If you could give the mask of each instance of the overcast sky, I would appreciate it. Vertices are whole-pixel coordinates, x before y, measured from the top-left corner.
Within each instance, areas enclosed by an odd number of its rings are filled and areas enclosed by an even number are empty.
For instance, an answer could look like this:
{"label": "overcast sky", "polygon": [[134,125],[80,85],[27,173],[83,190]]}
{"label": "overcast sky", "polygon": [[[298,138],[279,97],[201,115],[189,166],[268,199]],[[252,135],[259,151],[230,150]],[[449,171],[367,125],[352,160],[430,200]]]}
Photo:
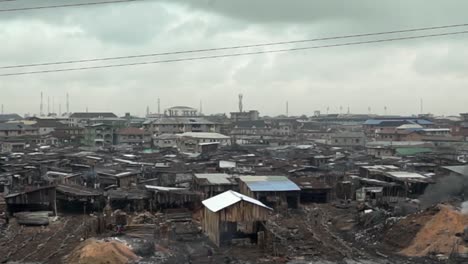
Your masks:
{"label": "overcast sky", "polygon": [[[258,109],[263,116],[285,114],[285,102],[289,101],[289,115],[313,114],[314,110],[338,112],[341,105],[345,113],[349,105],[351,113],[367,113],[370,106],[372,113],[383,114],[386,105],[390,114],[419,114],[421,97],[424,103],[424,111],[440,115],[450,115],[468,111],[468,36],[459,35],[406,41],[331,48],[206,60],[34,75],[0,77],[0,103],[4,104],[5,112],[30,113],[37,114],[39,110],[40,92],[44,93],[45,112],[47,109],[47,97],[54,98],[56,113],[60,102],[64,113],[66,93],[70,94],[70,111],[113,111],[119,114],[127,112],[143,116],[148,105],[152,113],[157,111],[157,97],[161,98],[161,108],[177,105],[185,105],[198,108],[202,99],[204,114],[227,113],[237,110],[237,94],[244,93],[244,109]],[[468,0],[455,1],[397,0],[387,1],[237,0],[186,0],[147,0],[139,2],[16,12],[0,12],[0,66],[118,56],[241,45],[365,33],[402,29],[467,23]],[[344,40],[336,40],[252,49],[148,58],[119,61],[17,69],[0,69],[0,73],[136,62],[252,51],[310,46],[340,43]],[[0,3],[0,9],[63,3],[51,0],[19,0],[12,3]],[[447,30],[442,32],[468,30],[464,27]],[[91,2],[96,0],[71,0],[68,2]],[[378,36],[371,39],[400,36]],[[364,38],[343,41],[360,41]]]}

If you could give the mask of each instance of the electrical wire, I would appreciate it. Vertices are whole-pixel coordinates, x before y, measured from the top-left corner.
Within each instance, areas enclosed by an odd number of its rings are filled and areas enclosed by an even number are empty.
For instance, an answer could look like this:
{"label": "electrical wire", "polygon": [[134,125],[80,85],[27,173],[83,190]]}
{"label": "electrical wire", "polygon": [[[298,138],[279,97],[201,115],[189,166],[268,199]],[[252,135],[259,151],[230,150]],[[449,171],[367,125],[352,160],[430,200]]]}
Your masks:
{"label": "electrical wire", "polygon": [[[98,5],[108,4],[117,3],[133,2],[142,1],[146,1],[144,0],[108,0],[110,1],[94,2],[80,3],[70,4],[52,5],[48,6],[28,7],[24,7],[5,9],[0,9],[0,12],[9,12],[22,11],[26,11],[44,9],[60,8],[71,7],[87,6]],[[6,2],[10,2],[8,1],[3,1]],[[11,0],[14,1],[16,0]]]}
{"label": "electrical wire", "polygon": [[463,27],[468,26],[468,22],[464,24],[458,24],[439,26],[419,28],[408,29],[389,31],[360,34],[338,36],[319,38],[310,39],[275,42],[255,44],[235,46],[214,48],[167,52],[158,53],[142,54],[123,56],[98,58],[74,60],[39,63],[16,65],[0,66],[0,69],[5,69],[20,68],[42,66],[58,65],[79,63],[92,62],[116,60],[127,59],[131,59],[149,57],[194,53],[203,52],[219,51],[236,49],[251,48],[271,46],[279,45],[292,44],[321,41],[342,39],[374,36],[391,34],[415,32],[450,28]]}
{"label": "electrical wire", "polygon": [[168,63],[186,61],[192,61],[209,59],[224,58],[232,57],[253,55],[273,53],[280,53],[294,51],[308,50],[315,49],[336,47],[358,45],[387,42],[406,40],[427,38],[445,36],[467,34],[468,31],[456,31],[458,32],[453,32],[433,34],[426,35],[412,36],[393,38],[363,41],[332,44],[316,46],[303,47],[284,49],[249,52],[206,56],[173,59],[153,61],[141,62],[128,63],[94,66],[72,68],[68,68],[45,70],[22,72],[17,72],[0,74],[0,77],[13,76],[48,73],[61,72],[77,71],[95,69],[99,69],[120,67],[141,65],[156,64]]}

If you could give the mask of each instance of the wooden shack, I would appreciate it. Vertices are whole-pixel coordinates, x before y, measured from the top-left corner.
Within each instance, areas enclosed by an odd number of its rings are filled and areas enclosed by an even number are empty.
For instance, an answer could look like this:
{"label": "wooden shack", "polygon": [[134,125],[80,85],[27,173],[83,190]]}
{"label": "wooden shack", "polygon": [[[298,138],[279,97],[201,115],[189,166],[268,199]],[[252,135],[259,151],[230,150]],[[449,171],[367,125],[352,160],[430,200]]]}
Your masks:
{"label": "wooden shack", "polygon": [[11,193],[4,197],[7,204],[8,210],[11,214],[12,213],[23,211],[33,211],[50,210],[56,213],[56,186],[45,186],[43,187],[38,187],[27,190],[21,192]]}
{"label": "wooden shack", "polygon": [[239,179],[239,188],[241,193],[256,199],[267,205],[276,209],[283,208],[299,208],[300,193],[301,189],[293,182],[284,176],[241,176]]}
{"label": "wooden shack", "polygon": [[218,246],[226,244],[235,239],[249,238],[253,243],[258,244],[262,239],[265,229],[263,224],[269,217],[269,213],[272,209],[261,202],[257,200],[234,191],[227,191],[223,193],[203,201],[204,209],[203,208],[202,228],[209,238]]}
{"label": "wooden shack", "polygon": [[127,212],[139,212],[145,210],[151,210],[150,205],[151,193],[144,189],[139,189],[135,188],[129,189],[120,189],[116,189],[108,190],[106,195],[110,205],[113,210],[118,209],[124,210]]}
{"label": "wooden shack", "polygon": [[66,184],[62,184],[57,186],[56,190],[57,192],[57,207],[60,212],[91,212],[94,210],[98,210],[104,207],[104,199],[102,191],[78,185]]}
{"label": "wooden shack", "polygon": [[197,205],[199,205],[203,194],[190,190],[187,188],[180,188],[148,185],[145,185],[146,190],[152,193],[152,198],[150,202],[150,206],[152,210],[166,209],[171,208],[182,208],[193,209]]}
{"label": "wooden shack", "polygon": [[140,172],[136,171],[125,171],[127,172],[122,172],[115,175],[115,176],[117,179],[117,183],[118,187],[123,188],[129,188],[133,186],[136,186]]}
{"label": "wooden shack", "polygon": [[300,200],[301,204],[312,203],[325,203],[329,202],[332,198],[332,187],[325,182],[320,180],[316,177],[302,177],[298,178],[292,178],[291,180],[299,186],[301,190],[300,196]]}
{"label": "wooden shack", "polygon": [[230,175],[223,173],[195,173],[193,180],[193,189],[200,192],[204,194],[204,198],[209,198],[222,193],[226,191],[231,190],[238,191],[238,184],[234,178]]}

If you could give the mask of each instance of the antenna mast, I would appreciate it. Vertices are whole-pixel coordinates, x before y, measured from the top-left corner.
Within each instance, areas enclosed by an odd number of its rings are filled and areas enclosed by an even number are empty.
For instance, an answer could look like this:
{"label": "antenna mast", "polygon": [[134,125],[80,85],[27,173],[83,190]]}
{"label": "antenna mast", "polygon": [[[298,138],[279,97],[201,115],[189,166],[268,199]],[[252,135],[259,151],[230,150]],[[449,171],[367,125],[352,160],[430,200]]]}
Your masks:
{"label": "antenna mast", "polygon": [[239,112],[243,112],[243,95],[241,94],[239,94]]}

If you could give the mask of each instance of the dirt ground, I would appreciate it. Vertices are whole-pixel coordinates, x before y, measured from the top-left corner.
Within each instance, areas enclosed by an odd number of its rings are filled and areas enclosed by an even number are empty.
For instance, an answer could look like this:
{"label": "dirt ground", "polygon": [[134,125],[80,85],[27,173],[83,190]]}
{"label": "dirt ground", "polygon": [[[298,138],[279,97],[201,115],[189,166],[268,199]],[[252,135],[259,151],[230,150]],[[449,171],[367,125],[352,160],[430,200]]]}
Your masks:
{"label": "dirt ground", "polygon": [[63,263],[62,258],[71,252],[75,247],[79,245],[85,231],[85,220],[88,216],[67,216],[65,217],[59,217],[57,221],[51,223],[47,226],[21,226],[17,224],[14,218],[11,219],[10,224],[4,231],[4,235],[0,239],[0,263],[8,262],[25,263]]}
{"label": "dirt ground", "polygon": [[[420,244],[413,241],[434,239],[434,236],[423,236],[422,230],[435,228],[428,223],[432,222],[442,225],[451,219],[452,214],[444,214],[436,218],[440,212],[438,208],[401,218],[395,218],[389,223],[368,227],[360,226],[357,216],[357,208],[353,205],[341,209],[331,204],[304,204],[301,209],[278,212],[273,215],[266,225],[274,242],[267,247],[262,249],[254,245],[242,244],[218,248],[203,234],[197,221],[181,217],[171,220],[163,214],[153,215],[147,213],[139,215],[132,215],[124,235],[117,238],[129,246],[122,247],[122,244],[82,241],[86,233],[85,220],[90,216],[70,216],[62,217],[45,227],[24,227],[17,225],[13,218],[9,228],[4,231],[5,236],[0,237],[0,261],[8,261],[20,263],[64,263],[64,257],[69,256],[70,263],[97,263],[101,260],[114,261],[109,263],[124,263],[129,260],[138,263],[229,263],[233,264],[260,263],[291,263],[295,264],[316,263],[344,263],[348,264],[369,263],[387,264],[394,263],[442,263],[432,258],[404,256],[399,252],[405,249],[417,252],[421,251]],[[99,257],[97,261],[91,262],[79,258],[88,254]],[[170,230],[164,233],[160,230],[170,221]],[[116,239],[108,236],[100,236],[99,240],[111,240]],[[430,233],[442,234],[441,230]],[[135,260],[135,255],[139,256],[140,260]],[[462,225],[461,221],[456,229]]]}

